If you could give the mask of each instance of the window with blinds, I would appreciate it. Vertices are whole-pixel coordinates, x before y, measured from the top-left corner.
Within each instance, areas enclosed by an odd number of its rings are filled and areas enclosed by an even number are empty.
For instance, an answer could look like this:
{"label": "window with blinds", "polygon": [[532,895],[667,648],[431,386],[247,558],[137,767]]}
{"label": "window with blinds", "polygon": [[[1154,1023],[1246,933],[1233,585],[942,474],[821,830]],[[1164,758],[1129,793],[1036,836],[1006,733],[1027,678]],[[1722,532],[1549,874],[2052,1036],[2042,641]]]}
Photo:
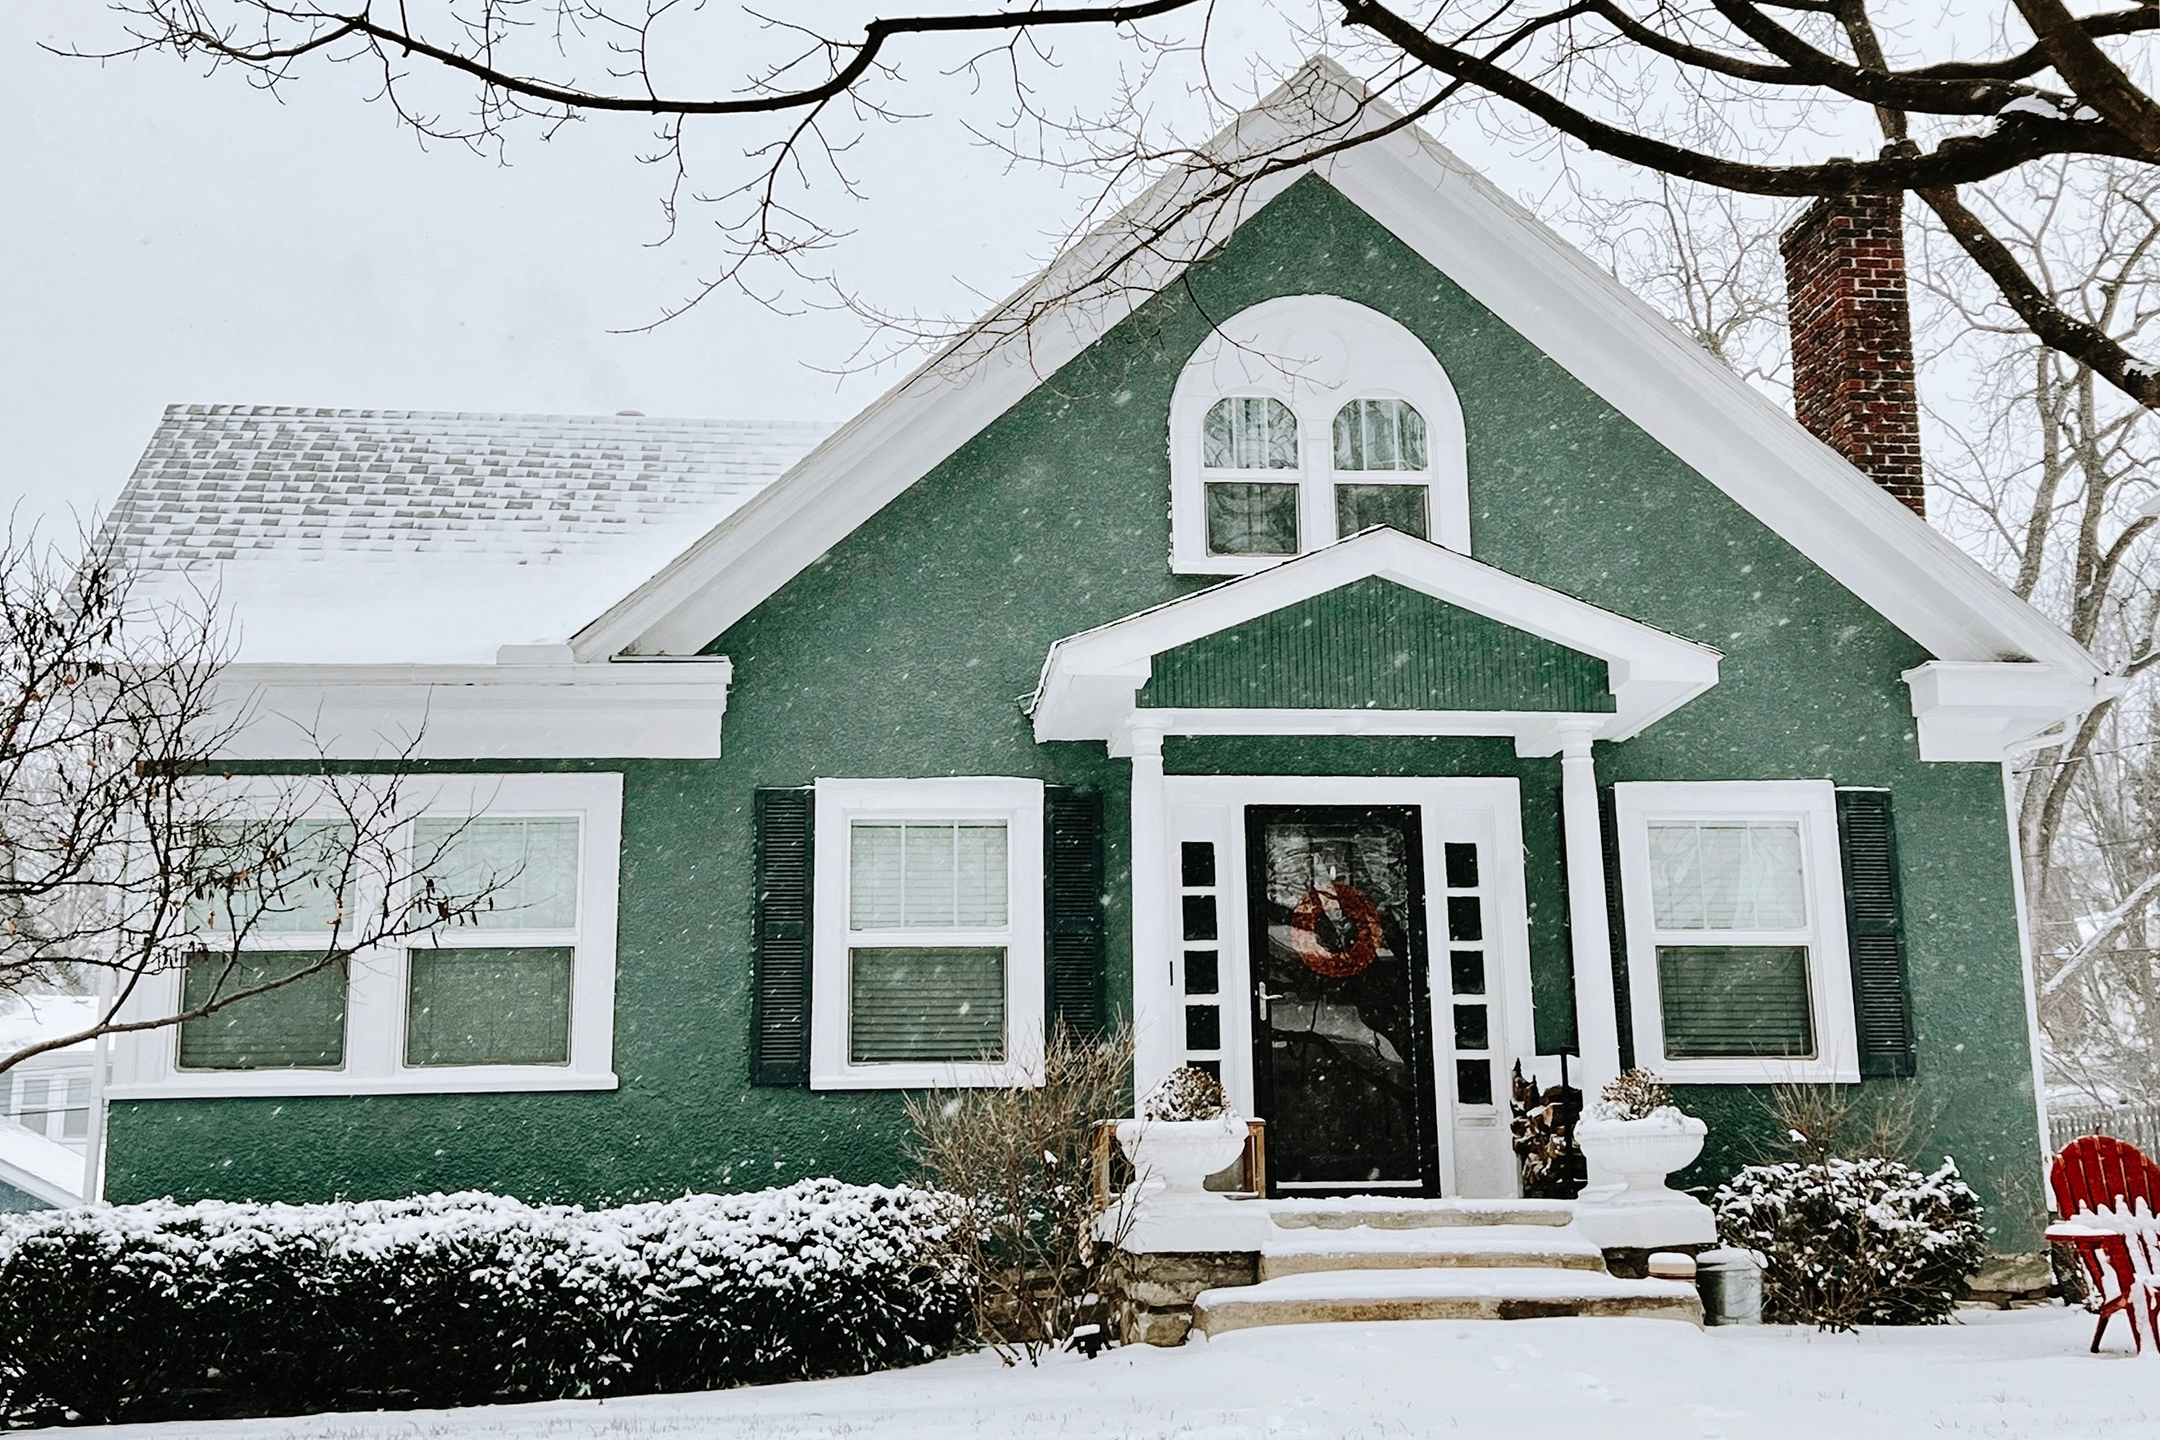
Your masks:
{"label": "window with blinds", "polygon": [[405,1066],[568,1065],[579,924],[580,820],[567,817],[429,817],[415,823],[415,863],[425,868],[425,883],[457,897],[482,897],[477,914],[446,932],[451,943],[407,951],[403,1057]]}
{"label": "window with blinds", "polygon": [[181,983],[182,1014],[216,1005],[209,1013],[180,1023],[177,1064],[188,1070],[338,1069],[345,1061],[348,978],[344,964],[323,965],[323,950],[284,951],[251,950],[234,953],[198,953],[188,958]]}
{"label": "window with blinds", "polygon": [[1007,1024],[1007,962],[1010,942],[1008,826],[1002,821],[857,821],[849,825],[848,924],[849,985],[848,1054],[850,1064],[998,1061],[1005,1057]]}
{"label": "window with blinds", "polygon": [[1673,1059],[1740,1057],[1812,1057],[1818,1049],[1810,986],[1811,929],[1805,839],[1797,820],[1651,820],[1647,828],[1652,918],[1665,1055]]}
{"label": "window with blinds", "polygon": [[340,876],[352,870],[353,826],[339,821],[236,821],[210,827],[193,859],[200,884],[189,902],[188,919],[192,927],[222,935],[325,937],[341,917]]}

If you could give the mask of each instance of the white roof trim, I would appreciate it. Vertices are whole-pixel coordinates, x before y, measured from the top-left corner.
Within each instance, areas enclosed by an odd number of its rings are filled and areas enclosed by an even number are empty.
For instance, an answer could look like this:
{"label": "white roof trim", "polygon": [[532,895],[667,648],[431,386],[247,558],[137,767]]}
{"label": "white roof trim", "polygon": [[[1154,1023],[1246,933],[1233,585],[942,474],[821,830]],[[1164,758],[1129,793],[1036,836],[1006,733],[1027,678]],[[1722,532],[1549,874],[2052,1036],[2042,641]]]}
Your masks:
{"label": "white roof trim", "polygon": [[1999,762],[2016,751],[2040,742],[2053,729],[2075,721],[2099,702],[2121,693],[2127,682],[2115,676],[2095,678],[2051,665],[2028,663],[1936,662],[1909,669],[1901,677],[1909,686],[1920,754],[1924,761]]}
{"label": "white roof trim", "polygon": [[[1429,136],[1410,126],[1310,167],[1601,397],[1939,659],[1967,661],[2035,659],[2093,678],[2099,663],[2042,615]],[[899,384],[572,640],[580,656],[694,653],[791,579],[1125,316],[1143,295],[1173,279],[1177,266],[1157,259],[1147,274],[1129,274],[1102,299],[1063,306],[1021,334],[1000,334],[995,323],[1080,274],[1142,216],[1170,209],[1193,178],[1174,173],[1066,253],[965,336]],[[1327,58],[1318,58],[1211,142],[1216,151],[1261,149],[1285,136],[1288,116],[1338,109],[1357,81]],[[1293,171],[1254,185],[1235,212],[1208,217],[1222,235],[1302,175]],[[1378,128],[1398,113],[1373,100],[1361,122]],[[1200,253],[1171,242],[1153,248],[1153,255]]]}
{"label": "white roof trim", "polygon": [[232,664],[218,673],[218,704],[244,721],[222,755],[237,759],[380,759],[407,753],[423,759],[575,758],[718,758],[721,732],[733,667],[724,657],[683,661],[583,664],[569,662],[567,646],[503,646],[496,665],[328,665]]}
{"label": "white roof trim", "polygon": [[0,1116],[0,1181],[54,1207],[69,1208],[82,1205],[86,1156],[27,1128],[4,1116]]}
{"label": "white roof trim", "polygon": [[[1563,726],[1606,740],[1627,740],[1718,683],[1719,652],[1497,569],[1445,548],[1392,530],[1374,529],[1283,563],[1266,572],[1233,580],[1053,643],[1030,711],[1037,740],[1103,740],[1123,754],[1135,727],[1177,734],[1352,734],[1511,735],[1524,756],[1557,753]],[[1484,712],[1137,709],[1137,693],[1151,677],[1153,656],[1366,578],[1384,579],[1606,661],[1616,708],[1613,712]]]}

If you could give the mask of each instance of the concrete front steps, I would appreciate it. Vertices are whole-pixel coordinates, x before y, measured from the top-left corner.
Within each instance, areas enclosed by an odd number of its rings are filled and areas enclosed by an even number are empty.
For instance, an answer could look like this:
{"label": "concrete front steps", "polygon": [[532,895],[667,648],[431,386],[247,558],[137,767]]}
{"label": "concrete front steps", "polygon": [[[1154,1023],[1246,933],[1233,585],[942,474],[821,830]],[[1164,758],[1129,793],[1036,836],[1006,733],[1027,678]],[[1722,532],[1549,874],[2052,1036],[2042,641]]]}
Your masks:
{"label": "concrete front steps", "polygon": [[1621,1279],[1607,1273],[1602,1252],[1575,1227],[1572,1209],[1564,1202],[1415,1201],[1371,1198],[1270,1203],[1268,1232],[1260,1247],[1257,1284],[1210,1288],[1194,1300],[1192,1327],[1208,1335],[1265,1325],[1409,1319],[1509,1319],[1566,1316],[1634,1316],[1702,1323],[1701,1303],[1693,1286],[1684,1282]]}

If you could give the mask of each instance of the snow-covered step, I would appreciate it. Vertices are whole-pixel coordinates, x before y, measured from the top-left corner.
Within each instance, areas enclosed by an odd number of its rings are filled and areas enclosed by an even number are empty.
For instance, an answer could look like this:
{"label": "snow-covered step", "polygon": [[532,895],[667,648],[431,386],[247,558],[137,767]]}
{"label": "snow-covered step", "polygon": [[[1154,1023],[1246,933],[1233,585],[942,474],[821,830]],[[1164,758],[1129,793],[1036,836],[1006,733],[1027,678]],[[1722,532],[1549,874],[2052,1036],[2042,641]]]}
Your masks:
{"label": "snow-covered step", "polygon": [[1574,1210],[1570,1202],[1525,1200],[1409,1199],[1378,1196],[1304,1200],[1275,1200],[1267,1203],[1273,1225],[1287,1229],[1417,1229],[1482,1226],[1540,1226],[1558,1228],[1573,1224]]}
{"label": "snow-covered step", "polygon": [[1193,1327],[1208,1336],[1266,1325],[1427,1319],[1518,1319],[1569,1316],[1632,1316],[1702,1323],[1701,1303],[1693,1285],[1663,1280],[1623,1280],[1604,1273],[1570,1269],[1440,1267],[1409,1270],[1328,1271],[1285,1276],[1251,1285],[1208,1290],[1197,1296]]}
{"label": "snow-covered step", "polygon": [[1605,1267],[1601,1250],[1572,1228],[1519,1224],[1457,1225],[1410,1228],[1351,1227],[1299,1227],[1273,1230],[1261,1247],[1260,1278],[1265,1280],[1287,1275],[1336,1270],[1415,1269],[1445,1267],[1490,1268],[1540,1267],[1601,1272]]}

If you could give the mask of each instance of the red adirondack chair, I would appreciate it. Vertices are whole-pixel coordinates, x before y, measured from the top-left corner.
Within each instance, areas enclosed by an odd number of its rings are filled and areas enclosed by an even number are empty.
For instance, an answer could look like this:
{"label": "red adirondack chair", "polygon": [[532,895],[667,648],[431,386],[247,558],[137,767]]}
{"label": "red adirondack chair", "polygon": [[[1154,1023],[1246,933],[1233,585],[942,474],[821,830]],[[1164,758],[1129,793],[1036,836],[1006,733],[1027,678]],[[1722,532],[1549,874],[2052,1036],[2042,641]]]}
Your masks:
{"label": "red adirondack chair", "polygon": [[2134,1235],[2115,1225],[2097,1223],[2096,1211],[2111,1211],[2116,1218],[2136,1215],[2142,1201],[2144,1215],[2160,1215],[2160,1166],[2133,1146],[2111,1136],[2097,1135],[2074,1140],[2055,1157],[2050,1178],[2061,1220],[2046,1231],[2048,1240],[2076,1247],[2101,1302],[2091,1349],[2096,1353],[2108,1324],[2117,1312],[2126,1315],[2137,1350],[2142,1351],[2147,1328],[2160,1343],[2160,1299],[2138,1284],[2139,1260],[2149,1275],[2160,1268],[2160,1222]]}

